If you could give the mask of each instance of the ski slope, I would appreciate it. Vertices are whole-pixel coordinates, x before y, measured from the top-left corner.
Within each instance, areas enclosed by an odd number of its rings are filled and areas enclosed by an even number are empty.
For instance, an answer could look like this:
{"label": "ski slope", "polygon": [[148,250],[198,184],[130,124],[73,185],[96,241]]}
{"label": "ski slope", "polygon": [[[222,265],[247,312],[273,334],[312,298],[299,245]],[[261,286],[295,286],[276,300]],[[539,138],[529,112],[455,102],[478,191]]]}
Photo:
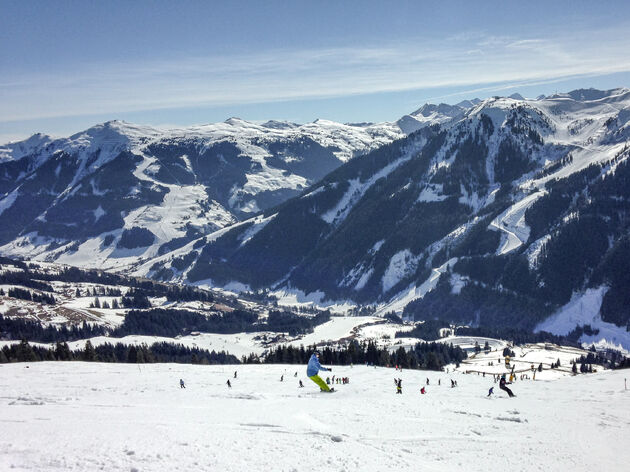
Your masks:
{"label": "ski slope", "polygon": [[[565,375],[555,380],[518,381],[511,387],[518,397],[510,399],[496,387],[496,395],[486,398],[489,387],[494,386],[491,376],[408,371],[360,366],[335,368],[331,374],[351,377],[348,385],[336,385],[337,393],[323,395],[305,375],[305,366],[279,365],[213,366],[167,364],[148,365],[44,362],[0,365],[0,424],[0,470],[27,471],[186,471],[209,470],[232,471],[384,471],[444,471],[465,470],[556,471],[627,470],[630,450],[622,446],[630,430],[630,392],[623,389],[627,371],[610,371],[573,377]],[[396,395],[392,378],[402,377],[403,395]],[[426,396],[418,391],[430,379]],[[187,389],[179,389],[179,379],[185,380]],[[457,381],[458,388],[449,388],[451,378]],[[298,388],[298,380],[304,381],[305,388]]]}

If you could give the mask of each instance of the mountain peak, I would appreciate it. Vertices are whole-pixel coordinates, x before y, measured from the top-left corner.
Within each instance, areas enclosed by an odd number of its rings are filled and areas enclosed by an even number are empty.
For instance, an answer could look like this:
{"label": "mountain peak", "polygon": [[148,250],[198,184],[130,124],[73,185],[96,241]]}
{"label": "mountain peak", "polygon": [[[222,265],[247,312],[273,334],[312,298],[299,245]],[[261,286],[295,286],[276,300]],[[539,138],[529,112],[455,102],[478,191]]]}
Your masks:
{"label": "mountain peak", "polygon": [[457,115],[462,112],[461,107],[457,105],[451,105],[444,103],[437,104],[433,104],[427,103],[411,114],[411,116],[420,116],[428,117],[435,114],[447,115],[452,117]]}
{"label": "mountain peak", "polygon": [[549,96],[550,99],[563,98],[568,98],[580,102],[584,102],[595,101],[610,98],[629,93],[630,89],[626,88],[618,88],[607,90],[600,90],[593,88],[588,88],[586,89],[578,89],[565,93],[557,93]]}
{"label": "mountain peak", "polygon": [[462,108],[470,108],[480,103],[482,101],[478,98],[473,98],[475,99],[468,100],[464,100],[456,104],[456,106],[458,106]]}
{"label": "mountain peak", "polygon": [[242,119],[238,117],[230,117],[223,122],[230,125],[236,126],[240,125],[244,123],[248,123],[247,121]]}
{"label": "mountain peak", "polygon": [[298,124],[286,121],[270,120],[261,125],[262,127],[270,129],[282,130],[289,129],[293,129],[299,126]]}

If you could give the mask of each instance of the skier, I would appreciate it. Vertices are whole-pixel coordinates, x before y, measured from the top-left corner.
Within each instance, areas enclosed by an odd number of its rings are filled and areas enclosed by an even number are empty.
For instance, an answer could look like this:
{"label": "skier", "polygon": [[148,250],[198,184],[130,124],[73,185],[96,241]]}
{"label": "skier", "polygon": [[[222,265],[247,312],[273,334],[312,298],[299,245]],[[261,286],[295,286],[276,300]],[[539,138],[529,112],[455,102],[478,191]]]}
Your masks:
{"label": "skier", "polygon": [[503,374],[500,380],[499,385],[500,388],[508,393],[509,397],[511,397],[515,396],[514,393],[505,385],[511,384],[511,382],[506,382],[506,378],[505,374]]}
{"label": "skier", "polygon": [[421,394],[425,394],[426,392],[425,387],[423,386],[420,391]]}
{"label": "skier", "polygon": [[237,371],[235,371],[234,374],[234,379],[238,378],[237,377]]}
{"label": "skier", "polygon": [[331,389],[318,374],[319,370],[329,371],[333,370],[330,368],[326,368],[321,365],[319,361],[319,351],[315,351],[311,356],[308,363],[307,368],[307,376],[320,387],[321,392],[327,392],[334,391],[334,389]]}
{"label": "skier", "polygon": [[284,375],[282,373],[280,380],[282,383]]}
{"label": "skier", "polygon": [[489,390],[489,392],[487,396],[490,397],[493,393],[493,388],[495,387],[491,387]]}
{"label": "skier", "polygon": [[402,394],[402,379],[398,378],[400,379],[395,380],[396,386],[396,390],[397,388],[396,394]]}
{"label": "skier", "polygon": [[186,388],[185,385],[184,380],[182,379],[180,379],[180,389],[182,388]]}
{"label": "skier", "polygon": [[299,388],[303,388],[304,386],[302,380],[299,380]]}
{"label": "skier", "polygon": [[230,380],[228,378],[227,382],[227,386],[230,388],[232,387],[231,384]]}

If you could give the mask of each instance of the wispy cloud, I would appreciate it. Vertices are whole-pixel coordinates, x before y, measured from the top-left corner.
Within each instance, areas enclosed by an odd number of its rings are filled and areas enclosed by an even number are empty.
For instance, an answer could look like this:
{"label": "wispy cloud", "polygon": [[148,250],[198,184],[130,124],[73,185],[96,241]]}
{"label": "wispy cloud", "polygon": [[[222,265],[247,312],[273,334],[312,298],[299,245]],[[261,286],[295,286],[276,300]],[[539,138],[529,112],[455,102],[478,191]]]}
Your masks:
{"label": "wispy cloud", "polygon": [[321,49],[268,51],[264,53],[206,57],[176,57],[159,61],[103,63],[93,62],[72,70],[59,70],[37,75],[20,76],[6,72],[0,83],[0,122],[67,116],[200,106],[218,106],[364,94],[450,86],[474,87],[480,84],[503,82],[514,83],[557,80],[564,77],[610,73],[630,70],[630,40],[625,29],[603,31],[588,35],[578,32],[560,37],[497,37],[476,32],[459,34],[444,40],[429,39],[358,48],[345,47]]}

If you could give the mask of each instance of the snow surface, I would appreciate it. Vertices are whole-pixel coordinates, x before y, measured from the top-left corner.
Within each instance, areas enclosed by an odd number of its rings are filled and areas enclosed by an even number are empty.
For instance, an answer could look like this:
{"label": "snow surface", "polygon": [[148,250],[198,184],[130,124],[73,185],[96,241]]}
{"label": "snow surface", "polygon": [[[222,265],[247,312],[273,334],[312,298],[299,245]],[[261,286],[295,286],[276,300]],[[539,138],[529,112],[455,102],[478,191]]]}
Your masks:
{"label": "snow surface", "polygon": [[[165,364],[108,364],[69,362],[0,364],[0,421],[4,426],[0,439],[0,469],[20,471],[94,471],[98,470],[161,471],[219,470],[224,471],[308,471],[312,470],[367,471],[541,470],[546,472],[607,470],[612,472],[627,470],[630,450],[622,445],[630,427],[629,391],[624,390],[624,370],[548,380],[518,381],[511,387],[517,396],[509,400],[489,376],[365,367],[335,367],[330,375],[349,376],[350,384],[335,386],[337,393],[323,395],[305,375],[305,365],[240,365],[212,366]],[[396,395],[392,378],[402,378],[403,395]],[[429,378],[426,396],[418,393]],[[489,388],[495,386],[495,396],[486,397]],[[451,378],[457,381],[458,388],[449,388]],[[179,388],[179,379],[186,381],[186,389]],[[304,382],[305,388],[298,388],[298,379]]]}
{"label": "snow surface", "polygon": [[417,262],[419,258],[414,256],[409,249],[405,249],[394,254],[390,260],[390,262],[381,280],[381,285],[385,293],[406,277],[415,271],[417,267]]}
{"label": "snow surface", "polygon": [[332,313],[343,314],[357,306],[354,302],[341,300],[329,300],[325,298],[325,294],[321,291],[311,292],[307,294],[299,289],[281,288],[269,293],[277,298],[277,302],[279,306],[294,307],[316,307],[324,309],[329,309]]}
{"label": "snow surface", "polygon": [[572,331],[578,326],[590,325],[594,329],[600,330],[598,335],[590,336],[585,334],[580,337],[580,341],[586,345],[604,341],[609,343],[613,346],[621,346],[626,350],[630,350],[630,333],[625,328],[603,321],[600,314],[600,309],[603,298],[608,289],[605,285],[594,289],[588,289],[582,294],[574,294],[570,301],[551,316],[536,326],[534,332],[545,331],[558,335],[565,335]]}
{"label": "snow surface", "polygon": [[504,255],[516,249],[528,241],[530,233],[530,229],[525,220],[525,213],[529,207],[548,192],[542,190],[534,193],[520,200],[506,210],[491,222],[489,228],[506,233],[497,251],[497,255]]}
{"label": "snow surface", "polygon": [[433,268],[430,276],[419,286],[412,284],[407,288],[394,297],[386,304],[380,306],[375,314],[382,315],[392,311],[398,314],[402,313],[406,305],[417,298],[423,298],[426,294],[434,289],[439,281],[440,276],[444,273],[457,262],[458,258],[452,258],[437,268]]}
{"label": "snow surface", "polygon": [[359,327],[366,325],[381,323],[383,322],[382,318],[374,317],[365,317],[359,316],[357,317],[332,317],[331,320],[315,327],[313,333],[308,334],[290,343],[295,346],[304,345],[305,347],[317,344],[329,342],[336,342],[343,338],[347,338],[357,331]]}

